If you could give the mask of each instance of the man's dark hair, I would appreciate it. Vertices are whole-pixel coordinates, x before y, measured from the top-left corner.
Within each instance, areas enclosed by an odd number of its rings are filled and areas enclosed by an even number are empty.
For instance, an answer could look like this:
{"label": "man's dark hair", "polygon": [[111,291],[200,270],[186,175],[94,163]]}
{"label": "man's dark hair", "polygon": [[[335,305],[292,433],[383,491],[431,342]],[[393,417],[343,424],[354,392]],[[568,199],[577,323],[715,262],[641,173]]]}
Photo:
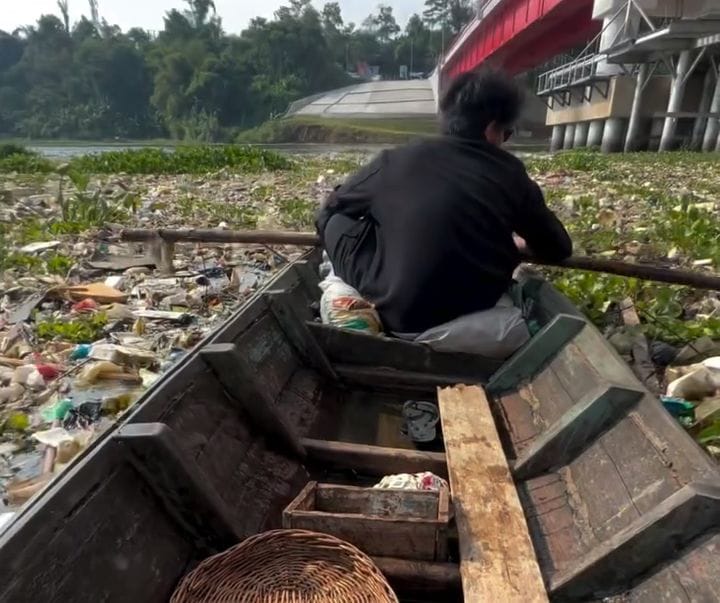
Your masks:
{"label": "man's dark hair", "polygon": [[441,121],[443,133],[470,139],[482,139],[488,125],[494,121],[502,128],[511,128],[520,116],[523,104],[523,93],[513,79],[499,71],[485,68],[480,70],[467,72],[458,76],[449,87],[440,102]]}

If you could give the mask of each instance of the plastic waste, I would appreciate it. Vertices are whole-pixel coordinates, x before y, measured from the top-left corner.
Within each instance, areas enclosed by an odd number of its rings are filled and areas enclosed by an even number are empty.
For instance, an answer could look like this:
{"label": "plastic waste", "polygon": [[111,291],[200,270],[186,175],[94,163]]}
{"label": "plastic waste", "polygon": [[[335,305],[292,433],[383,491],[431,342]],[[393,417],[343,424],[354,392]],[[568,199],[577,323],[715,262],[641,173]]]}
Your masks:
{"label": "plastic waste", "polygon": [[41,416],[46,422],[59,421],[63,421],[73,408],[73,404],[71,400],[67,399],[62,399],[46,407],[41,410]]}
{"label": "plastic waste", "polygon": [[84,313],[93,312],[98,309],[98,304],[94,299],[87,298],[72,305],[72,311],[78,313]]}
{"label": "plastic waste", "polygon": [[336,276],[330,275],[318,284],[323,291],[320,303],[320,310],[322,322],[339,328],[356,330],[377,335],[382,332],[380,317],[372,305],[363,298],[358,291]]}
{"label": "plastic waste", "polygon": [[689,427],[695,422],[695,406],[691,403],[684,399],[665,396],[661,396],[661,401],[666,410],[672,415],[684,426]]}
{"label": "plastic waste", "polygon": [[41,389],[45,387],[45,381],[35,365],[23,365],[15,368],[13,382],[18,383],[32,389]]}
{"label": "plastic waste", "polygon": [[61,368],[57,365],[48,363],[41,363],[35,365],[37,370],[43,378],[45,382],[48,382],[57,379],[61,372]]}
{"label": "plastic waste", "polygon": [[325,279],[329,276],[335,276],[335,272],[330,259],[326,251],[323,251],[322,257],[322,261],[319,267],[319,274],[321,279]]}
{"label": "plastic waste", "polygon": [[74,348],[69,356],[70,360],[78,360],[87,358],[89,356],[92,346],[89,344],[79,344]]}
{"label": "plastic waste", "polygon": [[430,472],[423,472],[414,474],[397,474],[385,476],[373,487],[377,489],[425,490],[426,491],[438,491],[442,489],[449,489],[447,481]]}
{"label": "plastic waste", "polygon": [[52,476],[51,474],[46,474],[30,479],[13,481],[9,483],[6,488],[6,493],[7,501],[10,506],[19,506],[28,501],[32,496],[41,491],[50,480]]}
{"label": "plastic waste", "polygon": [[37,440],[39,443],[56,448],[63,442],[72,441],[73,437],[68,431],[61,427],[56,427],[48,430],[40,431],[32,434],[33,439]]}
{"label": "plastic waste", "polygon": [[112,303],[103,310],[108,319],[115,320],[130,320],[134,319],[134,315],[131,309],[126,305],[119,303]]}
{"label": "plastic waste", "polygon": [[134,382],[141,382],[139,377],[125,372],[121,366],[109,361],[100,361],[91,364],[83,368],[76,380],[76,384],[80,386],[89,386],[103,380],[118,380]]}
{"label": "plastic waste", "polygon": [[0,405],[19,400],[23,396],[25,389],[21,384],[17,383],[12,383],[5,387],[0,387]]}
{"label": "plastic waste", "polygon": [[12,430],[19,431],[25,431],[30,425],[30,420],[28,415],[23,412],[18,411],[10,414],[7,419],[5,423],[5,427]]}
{"label": "plastic waste", "polygon": [[714,394],[720,387],[720,357],[712,357],[705,360],[701,363],[692,367],[688,373],[683,375],[669,383],[666,393],[668,397],[679,398],[686,400],[701,400],[706,397]]}
{"label": "plastic waste", "polygon": [[141,367],[150,366],[156,362],[156,356],[152,352],[138,348],[105,343],[93,344],[90,357],[95,360],[108,361],[118,365]]}

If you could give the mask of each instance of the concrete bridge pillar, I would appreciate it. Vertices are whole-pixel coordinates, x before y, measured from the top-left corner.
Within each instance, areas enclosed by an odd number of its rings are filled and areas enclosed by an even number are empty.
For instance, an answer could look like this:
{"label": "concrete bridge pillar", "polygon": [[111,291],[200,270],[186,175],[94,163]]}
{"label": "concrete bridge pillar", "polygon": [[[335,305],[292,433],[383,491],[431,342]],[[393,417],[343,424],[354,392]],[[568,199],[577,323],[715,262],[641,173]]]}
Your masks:
{"label": "concrete bridge pillar", "polygon": [[702,149],[704,135],[708,122],[708,118],[702,115],[706,113],[710,110],[714,94],[717,73],[714,67],[710,65],[704,79],[702,94],[698,109],[699,116],[695,119],[691,142],[691,149],[696,151]]}
{"label": "concrete bridge pillar", "polygon": [[[715,150],[714,146],[718,138],[718,134],[720,133],[720,120],[716,117],[709,117],[707,123],[702,146],[702,150],[708,152]],[[713,96],[711,100],[710,111],[712,113],[716,113],[720,112],[720,72],[716,72],[717,78]]]}
{"label": "concrete bridge pillar", "polygon": [[605,120],[595,120],[591,122],[590,121],[588,135],[587,146],[591,148],[596,147],[600,147],[602,143],[603,136],[605,124]]}
{"label": "concrete bridge pillar", "polygon": [[563,149],[568,150],[573,148],[575,136],[576,124],[566,124],[565,129],[565,133],[564,140]]}
{"label": "concrete bridge pillar", "polygon": [[608,118],[605,123],[604,131],[601,146],[602,153],[611,153],[620,151],[623,147],[625,124],[625,120],[621,118]]}
{"label": "concrete bridge pillar", "polygon": [[[680,112],[684,96],[685,88],[692,61],[692,51],[685,50],[680,53],[676,70],[672,80],[671,91],[667,112],[672,113]],[[661,151],[667,151],[672,149],[674,142],[678,121],[678,117],[666,116],[659,149]]]}
{"label": "concrete bridge pillar", "polygon": [[588,135],[589,131],[589,122],[581,122],[576,125],[574,139],[573,148],[583,148],[587,146]]}
{"label": "concrete bridge pillar", "polygon": [[555,152],[562,149],[564,144],[565,130],[565,125],[554,125],[552,132],[552,136],[550,146],[550,151]]}
{"label": "concrete bridge pillar", "polygon": [[640,113],[644,88],[648,76],[649,68],[648,63],[640,64],[637,76],[633,102],[624,149],[627,152],[639,150],[641,117]]}

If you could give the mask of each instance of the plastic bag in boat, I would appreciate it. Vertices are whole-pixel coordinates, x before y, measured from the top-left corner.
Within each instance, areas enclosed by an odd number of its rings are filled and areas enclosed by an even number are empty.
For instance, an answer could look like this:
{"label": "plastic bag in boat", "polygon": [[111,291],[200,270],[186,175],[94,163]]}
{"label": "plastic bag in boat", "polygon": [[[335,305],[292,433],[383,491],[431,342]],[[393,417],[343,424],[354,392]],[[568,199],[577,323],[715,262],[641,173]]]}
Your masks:
{"label": "plastic bag in boat", "polygon": [[430,329],[420,334],[395,334],[404,339],[411,339],[425,344],[439,352],[463,352],[501,360],[507,359],[530,339],[530,333],[521,309],[515,306],[511,297],[506,294],[501,297],[496,306],[490,309],[461,316],[453,320]]}
{"label": "plastic bag in boat", "polygon": [[429,491],[438,491],[442,489],[449,490],[447,481],[430,472],[423,472],[414,474],[397,474],[384,476],[380,482],[372,487],[378,489],[424,490]]}
{"label": "plastic bag in boat", "polygon": [[378,314],[374,307],[361,296],[359,292],[331,272],[319,285],[323,292],[320,304],[320,310],[322,322],[339,328],[356,330],[372,334],[378,334],[382,332],[381,322]]}

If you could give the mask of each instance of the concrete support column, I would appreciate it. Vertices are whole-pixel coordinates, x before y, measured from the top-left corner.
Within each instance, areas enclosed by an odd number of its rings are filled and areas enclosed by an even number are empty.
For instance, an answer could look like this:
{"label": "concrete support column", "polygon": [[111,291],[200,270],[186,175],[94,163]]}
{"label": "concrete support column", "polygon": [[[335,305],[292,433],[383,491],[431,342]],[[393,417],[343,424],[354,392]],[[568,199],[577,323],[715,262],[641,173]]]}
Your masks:
{"label": "concrete support column", "polygon": [[627,134],[624,148],[625,152],[630,152],[639,149],[640,138],[641,108],[644,89],[648,77],[649,69],[649,64],[645,63],[640,65],[637,76],[633,102],[629,121]]}
{"label": "concrete support column", "polygon": [[575,134],[574,139],[573,148],[583,148],[587,146],[588,135],[589,131],[589,122],[581,122],[576,125],[575,130]]}
{"label": "concrete support column", "polygon": [[720,133],[719,133],[715,148],[715,152],[720,152]]}
{"label": "concrete support column", "polygon": [[566,124],[565,129],[565,133],[564,140],[563,149],[567,150],[573,148],[575,135],[576,125],[574,124]]}
{"label": "concrete support column", "polygon": [[698,108],[700,115],[695,120],[691,141],[691,149],[696,151],[701,149],[708,119],[702,115],[709,111],[713,98],[716,81],[716,72],[714,67],[710,66],[704,79],[702,95]]}
{"label": "concrete support column", "polygon": [[592,148],[593,147],[600,147],[602,143],[603,136],[605,124],[605,120],[595,120],[590,122],[588,135],[587,146]]}
{"label": "concrete support column", "polygon": [[[716,117],[712,117],[708,119],[702,146],[702,150],[708,152],[713,151],[720,132],[720,120]],[[710,110],[711,113],[716,113],[720,112],[720,72],[716,72],[717,79],[713,96],[711,101]]]}
{"label": "concrete support column", "polygon": [[562,149],[564,144],[565,130],[565,125],[556,125],[553,127],[550,147],[550,151],[554,152],[558,151]]}
{"label": "concrete support column", "polygon": [[623,147],[625,124],[625,120],[621,118],[608,118],[606,121],[601,146],[602,153],[610,153],[620,151]]}
{"label": "concrete support column", "polygon": [[[682,106],[687,78],[692,61],[692,51],[688,50],[684,50],[680,54],[677,65],[676,72],[673,77],[671,87],[671,92],[667,112],[670,113],[676,113],[680,111]],[[672,149],[674,142],[678,120],[677,117],[667,116],[665,120],[659,148],[660,151],[667,151]]]}

